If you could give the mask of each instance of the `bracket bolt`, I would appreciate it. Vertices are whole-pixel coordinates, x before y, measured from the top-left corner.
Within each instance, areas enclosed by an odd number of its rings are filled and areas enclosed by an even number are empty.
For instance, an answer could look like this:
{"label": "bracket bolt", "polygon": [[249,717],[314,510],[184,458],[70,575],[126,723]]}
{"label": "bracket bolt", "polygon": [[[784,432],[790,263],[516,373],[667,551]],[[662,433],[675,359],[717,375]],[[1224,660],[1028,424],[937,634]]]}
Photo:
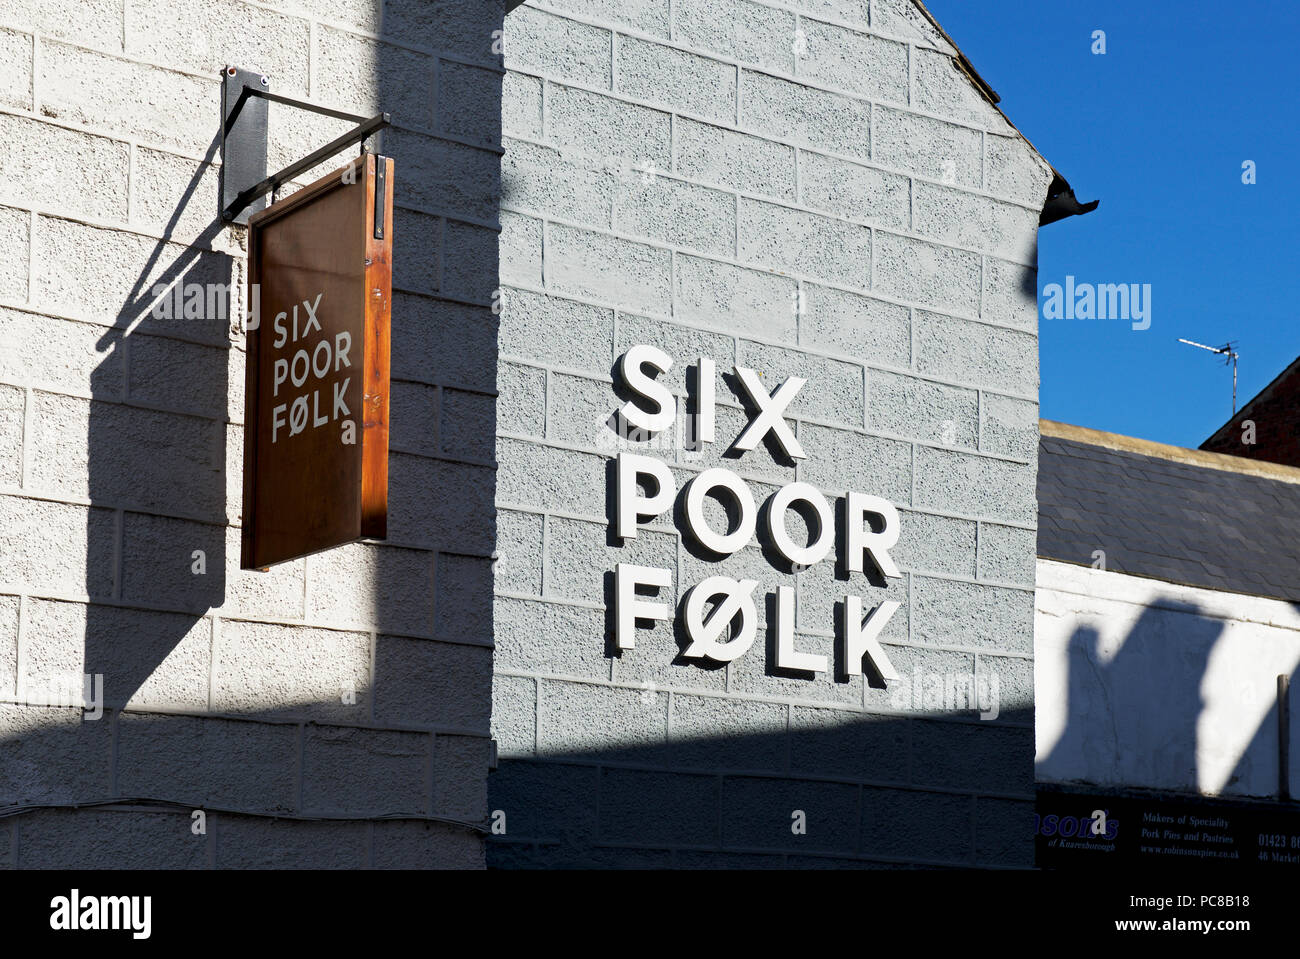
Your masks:
{"label": "bracket bolt", "polygon": [[265,86],[269,86],[269,79],[266,75],[260,76],[260,81],[261,85]]}

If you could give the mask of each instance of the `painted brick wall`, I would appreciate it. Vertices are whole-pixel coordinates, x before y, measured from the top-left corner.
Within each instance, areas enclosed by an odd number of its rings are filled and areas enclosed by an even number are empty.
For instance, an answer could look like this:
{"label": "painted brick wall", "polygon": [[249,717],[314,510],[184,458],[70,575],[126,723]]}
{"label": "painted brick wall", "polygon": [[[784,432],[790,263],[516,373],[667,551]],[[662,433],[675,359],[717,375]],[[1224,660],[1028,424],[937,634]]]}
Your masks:
{"label": "painted brick wall", "polygon": [[[1037,437],[1036,230],[1051,171],[956,67],[952,48],[908,0],[629,0],[531,0],[506,16],[501,223],[501,315],[497,459],[498,546],[493,726],[503,759],[490,779],[489,804],[505,832],[488,840],[488,865],[797,866],[929,863],[1024,865],[1032,861],[1035,461]],[[751,483],[758,499],[797,477],[836,497],[849,489],[889,497],[902,511],[903,532],[895,553],[905,577],[879,589],[858,576],[848,586],[870,606],[888,597],[904,603],[882,639],[903,674],[998,675],[1002,707],[998,720],[897,707],[878,685],[770,675],[762,643],[720,670],[673,662],[679,643],[668,623],[637,631],[636,649],[607,655],[609,575],[618,561],[672,569],[670,600],[711,572],[797,588],[797,640],[807,651],[831,652],[833,604],[846,593],[826,562],[793,576],[777,572],[754,545],[717,564],[696,559],[667,515],[622,547],[610,534],[606,501],[612,448],[602,421],[616,409],[613,362],[635,343],[654,343],[678,361],[665,380],[682,393],[682,372],[699,355],[760,370],[770,390],[791,374],[809,378],[790,411],[808,458],[795,469],[761,447],[738,460],[718,458],[745,422],[739,401],[719,383],[718,443],[697,460],[667,449],[679,487],[704,466],[727,465]],[[793,810],[807,813],[807,835],[792,833]]]}
{"label": "painted brick wall", "polygon": [[[0,409],[0,817],[0,866],[481,866],[483,857],[491,663],[496,328],[489,297],[497,283],[501,62],[492,47],[504,15],[501,2],[153,0],[25,1],[0,7]],[[393,111],[396,126],[384,143],[398,165],[389,542],[345,547],[257,574],[238,570],[244,350],[236,313],[166,321],[148,315],[155,282],[244,283],[244,232],[216,221],[220,69],[228,63],[268,73],[273,91],[353,112]],[[276,170],[339,134],[347,124],[271,105],[269,166]],[[107,710],[97,722],[56,702],[60,678],[101,673]],[[206,834],[191,832],[191,809],[208,811]],[[205,552],[206,573],[193,572],[194,550]]]}
{"label": "painted brick wall", "polygon": [[[1036,655],[1041,696],[1037,713],[1037,777],[1042,782],[1234,797],[1278,798],[1280,762],[1278,743],[1277,677],[1300,674],[1300,613],[1294,602],[1166,582],[1160,579],[1042,559],[1038,560]],[[1126,684],[1127,677],[1161,675],[1159,687],[1139,694]],[[1286,776],[1292,796],[1300,787],[1300,771],[1291,765]],[[1291,740],[1300,732],[1300,719],[1293,708],[1288,710]],[[1212,721],[1198,722],[1201,713],[1212,711]],[[1200,482],[1219,482],[1206,470]],[[1165,640],[1178,635],[1176,648]]]}

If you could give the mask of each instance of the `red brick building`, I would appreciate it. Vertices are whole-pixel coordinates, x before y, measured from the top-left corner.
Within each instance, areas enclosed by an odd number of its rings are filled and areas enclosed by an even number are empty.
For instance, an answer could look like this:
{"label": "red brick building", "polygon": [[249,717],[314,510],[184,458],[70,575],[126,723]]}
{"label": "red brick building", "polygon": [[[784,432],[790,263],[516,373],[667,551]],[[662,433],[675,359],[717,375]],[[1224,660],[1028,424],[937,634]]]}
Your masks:
{"label": "red brick building", "polygon": [[1292,466],[1300,466],[1300,358],[1294,361],[1265,388],[1201,444],[1200,449]]}

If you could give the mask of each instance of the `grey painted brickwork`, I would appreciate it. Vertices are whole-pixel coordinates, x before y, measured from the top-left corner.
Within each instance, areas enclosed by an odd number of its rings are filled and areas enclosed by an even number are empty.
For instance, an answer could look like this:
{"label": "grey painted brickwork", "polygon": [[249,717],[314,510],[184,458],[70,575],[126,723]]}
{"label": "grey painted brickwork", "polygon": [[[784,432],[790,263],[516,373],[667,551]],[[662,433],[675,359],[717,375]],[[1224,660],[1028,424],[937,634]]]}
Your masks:
{"label": "grey painted brickwork", "polygon": [[[501,2],[150,0],[40,1],[0,7],[0,424],[0,817],[0,843],[0,866],[482,866],[491,670],[496,323],[488,302],[497,283],[501,60],[491,47],[504,15]],[[228,63],[267,72],[275,91],[352,112],[393,111],[396,126],[384,144],[398,162],[389,542],[346,547],[255,574],[238,570],[244,338],[224,317],[168,321],[148,316],[149,290],[158,281],[244,283],[244,234],[216,223],[220,67]],[[270,167],[278,168],[337,135],[347,124],[271,106]],[[107,712],[92,722],[44,693],[82,669],[103,674]],[[192,808],[208,810],[207,835],[191,834]],[[193,550],[205,551],[206,575],[192,573]]]}
{"label": "grey painted brickwork", "polygon": [[[908,0],[630,0],[531,0],[506,17],[501,222],[501,322],[497,442],[497,543],[493,728],[502,759],[490,780],[489,807],[504,813],[505,834],[488,840],[489,865],[794,866],[940,863],[1020,866],[1032,861],[1032,659],[1037,429],[1036,229],[1051,170],[954,65],[954,51]],[[900,507],[904,532],[894,553],[905,575],[885,588],[834,579],[829,560],[795,576],[778,572],[755,545],[717,564],[696,558],[667,515],[622,547],[610,535],[607,510],[612,444],[602,422],[616,407],[613,362],[635,343],[654,343],[677,361],[664,381],[684,393],[683,371],[700,355],[761,370],[769,390],[790,374],[809,378],[789,411],[809,457],[797,468],[778,463],[763,446],[738,460],[719,457],[745,422],[738,400],[719,383],[718,443],[694,460],[673,447],[649,452],[671,462],[679,487],[704,466],[727,465],[750,482],[757,500],[797,477],[836,497],[849,490],[886,496]],[[869,606],[889,597],[903,603],[883,638],[900,672],[998,675],[1003,709],[997,722],[892,707],[888,691],[869,684],[768,674],[765,607],[756,646],[723,669],[673,664],[679,644],[667,622],[637,631],[636,649],[608,655],[610,575],[619,561],[672,569],[671,601],[712,572],[796,588],[799,647],[830,654],[834,605],[852,590]],[[792,810],[807,812],[807,835],[792,834]]]}
{"label": "grey painted brickwork", "polygon": [[[488,852],[499,865],[818,865],[909,862],[1025,864],[1032,779],[1032,607],[1037,390],[1034,232],[1049,170],[952,65],[951,50],[915,7],[898,0],[758,4],[740,0],[557,1],[517,8],[505,22],[506,73],[492,46],[503,8],[492,1],[98,2],[11,4],[0,21],[0,395],[0,806],[30,810],[0,820],[0,866],[481,866],[488,810],[507,812],[508,832]],[[277,91],[358,112],[392,109],[398,125],[384,145],[398,160],[390,537],[252,575],[238,570],[243,338],[223,319],[167,321],[147,317],[148,289],[157,281],[243,283],[241,236],[215,224],[217,69],[228,61],[269,72]],[[786,578],[755,547],[716,566],[695,558],[666,521],[622,549],[607,545],[607,450],[597,425],[613,407],[611,363],[634,342],[660,344],[684,366],[697,354],[809,379],[792,415],[810,457],[796,473],[758,449],[737,464],[761,496],[798,475],[836,496],[848,488],[888,496],[903,509],[902,582],[853,585],[866,602],[900,598],[886,647],[902,672],[998,673],[1004,710],[998,723],[899,716],[876,686],[767,675],[763,641],[724,671],[675,666],[667,626],[641,632],[635,652],[607,657],[606,575],[619,560],[673,568],[671,596],[713,571],[797,586],[800,647],[829,652],[832,603],[846,591],[826,565]],[[340,124],[272,107],[270,166],[281,166],[339,132]],[[104,673],[107,713],[96,723],[28,695],[81,669]],[[486,799],[489,682],[502,762]],[[743,414],[724,388],[719,440],[733,439]],[[680,483],[703,465],[736,464],[711,450],[701,462],[674,461]],[[208,809],[208,834],[193,836],[189,811]],[[794,808],[808,811],[808,835],[790,834]],[[207,576],[191,573],[193,549],[207,554]],[[504,286],[500,331],[489,303]]]}

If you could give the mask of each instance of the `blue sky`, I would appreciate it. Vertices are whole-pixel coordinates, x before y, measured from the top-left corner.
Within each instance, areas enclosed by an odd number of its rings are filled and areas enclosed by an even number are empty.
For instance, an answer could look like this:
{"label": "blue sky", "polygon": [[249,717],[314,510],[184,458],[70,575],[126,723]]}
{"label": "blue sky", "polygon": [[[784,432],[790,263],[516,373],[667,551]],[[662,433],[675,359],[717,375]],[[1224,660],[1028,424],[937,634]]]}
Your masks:
{"label": "blue sky", "polygon": [[[1213,354],[1176,342],[1179,336],[1214,345],[1237,341],[1240,401],[1250,398],[1300,354],[1300,318],[1294,291],[1300,279],[1300,170],[1300,75],[1294,41],[1300,30],[1300,5],[1243,0],[1233,4],[1161,0],[1145,3],[998,0],[927,0],[928,7],[999,96],[1009,118],[1069,181],[1082,201],[1101,199],[1097,211],[1050,225],[1040,230],[1039,289],[1072,273],[1080,283],[1151,283],[1151,326],[1141,332],[1122,320],[1045,320],[1040,310],[1041,412],[1042,417],[1193,448],[1231,415],[1231,369]],[[1106,54],[1091,53],[1093,30],[1106,31]],[[1242,184],[1242,162],[1255,161],[1257,183]]]}

